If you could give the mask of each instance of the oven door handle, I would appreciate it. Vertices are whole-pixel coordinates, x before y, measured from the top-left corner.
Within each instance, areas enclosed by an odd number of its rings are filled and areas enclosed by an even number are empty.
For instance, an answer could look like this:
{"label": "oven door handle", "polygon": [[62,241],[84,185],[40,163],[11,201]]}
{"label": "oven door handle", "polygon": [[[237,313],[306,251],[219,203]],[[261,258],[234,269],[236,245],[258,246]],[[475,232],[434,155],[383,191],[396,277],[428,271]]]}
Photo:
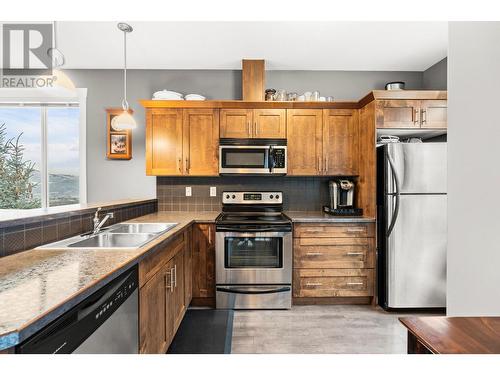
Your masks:
{"label": "oven door handle", "polygon": [[287,286],[275,289],[252,289],[254,290],[248,289],[227,288],[223,287],[216,287],[216,290],[222,292],[240,294],[264,294],[279,293],[284,292],[291,291],[291,287]]}
{"label": "oven door handle", "polygon": [[291,226],[278,226],[280,227],[272,226],[247,227],[241,227],[225,226],[219,225],[217,226],[216,227],[216,231],[235,232],[291,232],[292,229]]}

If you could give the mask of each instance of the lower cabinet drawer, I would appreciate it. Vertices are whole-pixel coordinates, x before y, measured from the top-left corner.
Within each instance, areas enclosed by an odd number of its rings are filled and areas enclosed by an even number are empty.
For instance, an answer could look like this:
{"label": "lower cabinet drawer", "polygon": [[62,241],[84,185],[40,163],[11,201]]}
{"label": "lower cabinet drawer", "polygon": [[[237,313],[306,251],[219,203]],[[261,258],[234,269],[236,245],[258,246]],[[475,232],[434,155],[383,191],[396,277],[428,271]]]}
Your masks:
{"label": "lower cabinet drawer", "polygon": [[302,245],[296,240],[294,244],[294,268],[373,268],[375,262],[374,239],[370,239],[369,243],[365,245],[352,245],[324,246]]}
{"label": "lower cabinet drawer", "polygon": [[307,224],[298,224],[294,226],[294,237],[343,237],[375,237],[375,225],[372,223],[356,223],[328,224],[318,223],[313,225]]}
{"label": "lower cabinet drawer", "polygon": [[355,297],[374,296],[373,275],[373,269],[299,269],[294,271],[293,284],[293,297]]}

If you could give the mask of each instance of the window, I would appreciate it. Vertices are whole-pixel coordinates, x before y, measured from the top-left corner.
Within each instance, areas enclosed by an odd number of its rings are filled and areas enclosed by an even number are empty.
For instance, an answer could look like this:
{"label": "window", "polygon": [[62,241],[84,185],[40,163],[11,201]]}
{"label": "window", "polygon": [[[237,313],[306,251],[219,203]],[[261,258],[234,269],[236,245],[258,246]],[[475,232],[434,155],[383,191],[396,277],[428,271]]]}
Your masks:
{"label": "window", "polygon": [[84,150],[85,126],[80,101],[55,101],[34,103],[30,101],[3,102],[0,94],[0,210],[43,208],[84,203],[86,198],[85,173],[85,154]]}

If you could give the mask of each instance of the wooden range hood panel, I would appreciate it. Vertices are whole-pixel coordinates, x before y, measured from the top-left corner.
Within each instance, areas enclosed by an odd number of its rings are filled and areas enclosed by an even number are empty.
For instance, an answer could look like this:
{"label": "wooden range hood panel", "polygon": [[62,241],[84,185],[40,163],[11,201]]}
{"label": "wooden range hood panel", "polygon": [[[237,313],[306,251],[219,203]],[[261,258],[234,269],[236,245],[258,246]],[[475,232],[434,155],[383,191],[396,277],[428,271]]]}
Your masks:
{"label": "wooden range hood panel", "polygon": [[242,59],[242,99],[245,101],[264,101],[265,97],[265,60],[256,60]]}

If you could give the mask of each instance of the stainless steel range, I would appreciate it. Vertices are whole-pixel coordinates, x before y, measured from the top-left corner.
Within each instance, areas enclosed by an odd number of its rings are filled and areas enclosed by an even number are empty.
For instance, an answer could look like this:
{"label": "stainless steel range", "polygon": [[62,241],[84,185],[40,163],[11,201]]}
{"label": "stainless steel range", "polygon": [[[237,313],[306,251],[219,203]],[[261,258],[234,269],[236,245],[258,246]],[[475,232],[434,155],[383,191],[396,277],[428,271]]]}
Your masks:
{"label": "stainless steel range", "polygon": [[282,213],[283,192],[223,192],[223,211],[216,220],[216,308],[253,309],[286,309],[291,308],[292,259],[292,221]]}

